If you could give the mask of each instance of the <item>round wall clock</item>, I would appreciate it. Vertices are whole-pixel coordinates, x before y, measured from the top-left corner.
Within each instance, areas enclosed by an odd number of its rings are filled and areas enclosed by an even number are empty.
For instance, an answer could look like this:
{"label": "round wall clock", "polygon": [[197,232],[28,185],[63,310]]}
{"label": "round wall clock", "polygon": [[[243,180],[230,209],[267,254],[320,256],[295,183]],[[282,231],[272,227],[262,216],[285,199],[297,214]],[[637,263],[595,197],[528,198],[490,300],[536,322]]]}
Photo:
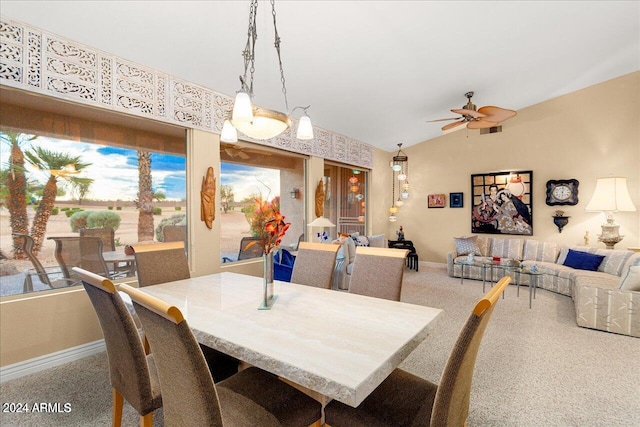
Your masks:
{"label": "round wall clock", "polygon": [[546,204],[550,206],[559,205],[576,205],[578,202],[578,191],[579,181],[575,179],[571,179],[569,180],[549,180],[546,184]]}

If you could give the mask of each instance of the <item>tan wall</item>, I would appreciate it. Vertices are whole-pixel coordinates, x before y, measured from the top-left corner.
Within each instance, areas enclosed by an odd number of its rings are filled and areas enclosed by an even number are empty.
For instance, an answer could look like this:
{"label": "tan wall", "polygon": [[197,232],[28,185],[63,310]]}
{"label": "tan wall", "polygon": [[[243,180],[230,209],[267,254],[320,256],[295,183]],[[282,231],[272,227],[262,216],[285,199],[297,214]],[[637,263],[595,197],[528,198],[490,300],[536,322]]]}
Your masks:
{"label": "tan wall", "polygon": [[4,298],[0,305],[0,366],[4,366],[102,339],[102,334],[97,317],[83,287],[72,290],[63,292],[57,291],[40,292],[36,296],[14,299]]}
{"label": "tan wall", "polygon": [[[387,237],[392,239],[398,226],[403,224],[406,237],[414,242],[421,261],[446,262],[446,253],[454,248],[453,236],[471,235],[470,212],[470,174],[514,170],[533,170],[533,239],[554,241],[564,244],[584,244],[585,231],[591,235],[590,245],[604,248],[604,244],[597,241],[597,234],[601,233],[600,225],[605,222],[604,214],[587,212],[584,209],[594,191],[596,178],[614,175],[627,177],[632,200],[636,208],[640,208],[640,71],[618,78],[520,110],[515,118],[503,123],[503,133],[480,135],[478,131],[462,130],[412,146],[404,150],[409,155],[411,196],[397,214],[398,222],[394,225],[387,223]],[[551,179],[574,179],[579,181],[579,203],[574,206],[546,206],[546,182]],[[377,177],[373,181],[374,233],[385,229],[380,218],[387,216],[390,203],[390,172],[381,183]],[[625,238],[616,248],[640,246],[640,211],[617,213],[615,217]],[[447,203],[445,209],[427,209],[427,194],[446,193]],[[379,166],[386,171],[393,153],[375,153],[375,176],[381,176]],[[560,209],[571,219],[560,235],[552,220],[554,211]],[[464,192],[464,209],[450,209],[448,199],[450,192]]]}

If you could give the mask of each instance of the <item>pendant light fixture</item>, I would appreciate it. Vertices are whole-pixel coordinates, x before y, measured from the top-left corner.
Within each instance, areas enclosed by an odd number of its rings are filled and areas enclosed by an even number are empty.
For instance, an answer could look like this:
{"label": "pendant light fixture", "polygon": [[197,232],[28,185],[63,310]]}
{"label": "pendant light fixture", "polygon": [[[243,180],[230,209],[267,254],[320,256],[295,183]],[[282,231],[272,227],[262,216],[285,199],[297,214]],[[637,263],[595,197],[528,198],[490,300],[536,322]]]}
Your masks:
{"label": "pendant light fixture", "polygon": [[[390,163],[390,166],[392,170],[392,205],[389,210],[390,214],[389,219],[390,222],[395,222],[397,219],[396,215],[398,208],[404,205],[404,200],[409,198],[409,190],[410,186],[408,180],[408,156],[402,150],[402,143],[398,143],[398,151]],[[397,181],[399,197],[396,201],[395,197],[395,187]]]}
{"label": "pendant light fixture", "polygon": [[[255,45],[257,37],[256,22],[258,0],[251,0],[250,4],[249,21],[246,46],[242,53],[244,60],[244,74],[240,77],[241,87],[236,96],[230,118],[225,119],[221,136],[221,142],[237,142],[237,130],[252,138],[262,140],[273,138],[288,130],[292,123],[291,114],[298,109],[302,109],[304,113],[299,121],[296,135],[298,139],[308,140],[313,139],[313,128],[307,112],[310,106],[304,107],[295,107],[290,113],[286,113],[255,106],[252,101],[254,93],[253,86],[255,67]],[[275,0],[271,0],[273,22],[275,37],[274,43],[277,54],[283,93],[286,110],[289,111],[286,87],[280,49],[281,40],[278,34],[276,22]]]}

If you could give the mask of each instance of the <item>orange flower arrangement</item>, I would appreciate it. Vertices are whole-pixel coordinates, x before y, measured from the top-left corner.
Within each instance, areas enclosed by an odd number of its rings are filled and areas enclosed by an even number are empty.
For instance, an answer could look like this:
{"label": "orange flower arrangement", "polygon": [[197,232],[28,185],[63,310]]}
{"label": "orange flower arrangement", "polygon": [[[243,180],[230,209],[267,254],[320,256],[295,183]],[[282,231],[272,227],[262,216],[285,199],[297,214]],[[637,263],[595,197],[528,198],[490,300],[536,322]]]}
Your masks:
{"label": "orange flower arrangement", "polygon": [[250,221],[252,230],[258,233],[259,241],[249,242],[245,248],[246,249],[254,244],[259,243],[264,251],[264,254],[268,254],[279,246],[291,223],[285,223],[285,217],[280,213],[279,204],[279,198],[277,197],[270,202],[264,201],[260,198],[255,198],[255,207],[254,214]]}

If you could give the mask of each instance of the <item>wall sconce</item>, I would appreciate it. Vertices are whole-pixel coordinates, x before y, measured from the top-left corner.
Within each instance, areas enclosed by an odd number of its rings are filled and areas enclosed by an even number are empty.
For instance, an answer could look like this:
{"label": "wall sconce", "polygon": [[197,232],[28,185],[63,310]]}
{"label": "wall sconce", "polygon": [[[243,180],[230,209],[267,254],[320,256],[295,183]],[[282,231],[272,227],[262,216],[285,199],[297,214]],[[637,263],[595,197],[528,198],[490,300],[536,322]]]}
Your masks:
{"label": "wall sconce", "polygon": [[293,188],[290,193],[290,197],[293,199],[297,199],[299,195],[299,189],[297,188]]}

